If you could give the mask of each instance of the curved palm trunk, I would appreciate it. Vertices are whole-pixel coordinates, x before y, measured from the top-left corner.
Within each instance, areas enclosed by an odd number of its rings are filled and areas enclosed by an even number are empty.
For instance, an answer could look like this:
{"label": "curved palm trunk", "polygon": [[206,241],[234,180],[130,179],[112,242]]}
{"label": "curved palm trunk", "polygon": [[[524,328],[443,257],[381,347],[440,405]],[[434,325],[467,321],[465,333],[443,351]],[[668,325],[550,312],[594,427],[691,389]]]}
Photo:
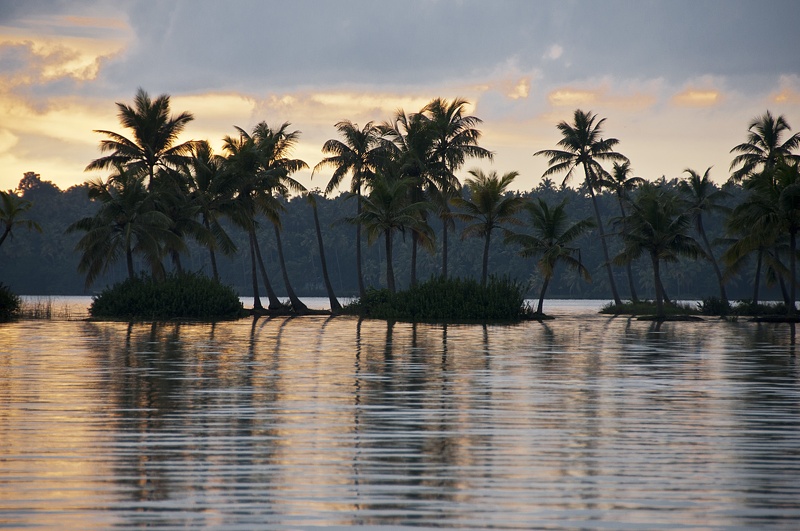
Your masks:
{"label": "curved palm trunk", "polygon": [[[631,261],[627,261],[625,265],[627,278],[628,278],[629,288],[632,302],[638,302],[638,296],[635,287],[635,283],[632,271]],[[627,216],[621,196],[618,195],[618,199],[622,218],[623,233],[627,233]]]}
{"label": "curved palm trunk", "polygon": [[385,229],[386,269],[387,287],[391,293],[395,293],[395,281],[393,267],[392,249],[393,245],[392,244],[393,235],[391,229]]}
{"label": "curved palm trunk", "polygon": [[277,250],[283,278],[287,293],[294,311],[299,314],[303,314],[308,312],[307,306],[298,298],[293,289],[290,282],[285,262],[281,238],[279,229],[277,225],[273,224],[275,234]]}
{"label": "curved palm trunk", "polygon": [[657,317],[661,318],[665,317],[664,304],[664,297],[663,288],[660,277],[660,265],[658,257],[655,253],[650,253],[654,274],[654,280],[656,295]]}
{"label": "curved palm trunk", "polygon": [[720,294],[723,304],[728,305],[728,299],[724,283],[723,276],[716,259],[714,256],[713,251],[706,234],[704,228],[702,217],[698,215],[697,220],[697,228],[706,249],[705,249],[708,254],[719,283]]}
{"label": "curved palm trunk", "polygon": [[251,262],[251,267],[252,287],[254,302],[254,310],[263,310],[263,306],[261,302],[258,287],[255,242],[253,231],[248,231]]}
{"label": "curved palm trunk", "polygon": [[548,287],[551,277],[547,275],[544,279],[538,303],[537,310],[537,314],[543,314],[543,302],[545,297],[545,293]]}
{"label": "curved palm trunk", "polygon": [[277,296],[271,285],[264,263],[261,253],[259,244],[254,231],[253,232],[253,241],[255,248],[255,254],[257,259],[263,282],[264,282],[269,302],[268,309],[273,310],[281,309],[283,306]]}
{"label": "curved palm trunk", "polygon": [[2,244],[6,239],[11,232],[11,225],[7,224],[2,236],[0,236],[0,246],[2,246]]}
{"label": "curved palm trunk", "polygon": [[342,307],[334,293],[328,272],[323,241],[318,214],[316,202],[312,200],[311,203],[320,256],[321,266],[324,281],[329,300],[332,313],[337,313],[341,311]]}
{"label": "curved palm trunk", "polygon": [[621,305],[622,303],[618,293],[614,278],[606,240],[598,203],[594,190],[593,182],[590,177],[590,170],[584,163],[584,168],[586,176],[586,182],[589,189],[597,223],[597,227],[600,237],[605,263],[613,298],[616,305]]}
{"label": "curved palm trunk", "polygon": [[135,275],[133,261],[133,254],[129,243],[126,247],[126,263],[128,275],[128,279],[134,279]]}
{"label": "curved palm trunk", "polygon": [[[219,282],[219,275],[217,265],[216,257],[213,245],[209,245],[208,250],[209,250],[211,266],[212,266],[212,273],[213,279],[217,282]],[[210,233],[211,231],[210,224],[206,216],[203,214],[203,222],[204,226]]]}
{"label": "curved palm trunk", "polygon": [[[363,299],[366,295],[366,291],[364,281],[362,265],[362,248],[361,223],[356,223],[356,263],[357,277],[359,293],[359,297]],[[359,189],[357,193],[357,217],[361,215],[362,209],[361,191]]]}
{"label": "curved palm trunk", "polygon": [[486,235],[484,246],[482,264],[482,268],[481,285],[485,287],[487,282],[488,270],[488,262],[490,243],[491,235],[491,231],[488,231]]}

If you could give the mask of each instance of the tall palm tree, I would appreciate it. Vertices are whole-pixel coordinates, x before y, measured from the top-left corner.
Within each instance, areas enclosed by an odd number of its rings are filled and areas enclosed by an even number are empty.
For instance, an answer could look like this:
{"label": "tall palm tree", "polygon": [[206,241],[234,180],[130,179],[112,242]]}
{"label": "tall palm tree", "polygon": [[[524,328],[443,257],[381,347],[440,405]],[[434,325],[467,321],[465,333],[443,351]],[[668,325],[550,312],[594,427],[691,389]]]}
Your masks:
{"label": "tall palm tree", "polygon": [[680,256],[696,257],[703,254],[701,247],[688,233],[692,218],[684,209],[678,197],[661,186],[648,183],[641,187],[632,205],[632,211],[629,217],[629,227],[623,237],[625,246],[622,252],[615,259],[616,264],[632,260],[647,252],[652,263],[656,296],[657,316],[662,319],[665,315],[664,304],[664,291],[660,273],[660,265],[662,261],[676,262]]}
{"label": "tall palm tree", "polygon": [[428,120],[432,133],[433,143],[431,156],[437,189],[436,197],[442,199],[436,202],[438,214],[443,224],[442,241],[442,278],[448,278],[448,232],[455,228],[449,208],[450,199],[460,190],[460,184],[454,173],[463,166],[468,157],[492,160],[493,156],[492,152],[477,145],[482,132],[475,127],[483,122],[475,116],[464,116],[464,110],[470,103],[466,100],[458,97],[451,101],[436,97],[424,107],[421,112]]}
{"label": "tall palm tree", "polygon": [[[346,120],[338,122],[335,126],[343,140],[331,139],[325,142],[322,149],[323,153],[329,155],[315,166],[312,172],[312,178],[315,173],[326,167],[333,167],[334,171],[324,191],[326,195],[338,188],[343,179],[349,174],[351,178],[350,192],[357,197],[357,217],[361,214],[362,202],[362,194],[365,187],[369,187],[384,151],[379,129],[373,122],[368,122],[364,127],[359,129],[358,125]],[[356,265],[359,296],[363,298],[366,294],[363,276],[362,257],[361,226],[356,223]]]}
{"label": "tall palm tree", "polygon": [[542,314],[544,297],[555,270],[556,265],[560,262],[575,270],[587,281],[591,280],[589,272],[580,260],[580,249],[569,245],[593,226],[594,222],[589,218],[574,223],[570,221],[565,210],[566,198],[553,208],[546,201],[540,198],[524,205],[530,216],[530,225],[534,234],[506,233],[505,242],[521,245],[520,255],[524,257],[541,256],[537,262],[543,281],[536,313]]}
{"label": "tall palm tree", "polygon": [[[392,119],[378,126],[385,141],[384,146],[386,154],[383,160],[383,171],[389,171],[407,179],[410,184],[408,190],[410,196],[409,201],[413,203],[423,202],[438,191],[437,180],[443,176],[434,172],[432,155],[434,132],[425,116],[420,113],[407,114],[400,108]],[[420,244],[429,249],[433,250],[433,239],[426,237],[426,233],[418,232],[412,229],[410,280],[412,286],[416,284],[417,251]],[[423,221],[421,225],[427,225],[427,211],[423,210],[419,213]],[[394,166],[390,171],[387,165]],[[441,188],[449,186],[442,183]]]}
{"label": "tall palm tree", "polygon": [[561,122],[556,125],[563,137],[557,144],[561,149],[537,151],[534,156],[542,155],[548,157],[549,168],[544,172],[543,177],[566,171],[565,182],[571,177],[576,167],[582,166],[584,171],[584,182],[591,196],[610,286],[615,304],[620,305],[621,303],[614,278],[602,221],[596,196],[600,186],[600,179],[608,179],[609,175],[602,167],[600,162],[623,162],[628,160],[625,156],[613,150],[619,142],[616,138],[602,138],[602,128],[605,118],[598,120],[595,114],[578,109],[574,111],[573,123]]}
{"label": "tall palm tree", "polygon": [[[264,195],[263,204],[280,204],[272,200],[277,196],[287,198],[290,191],[305,192],[305,188],[290,176],[295,172],[308,167],[306,163],[299,159],[288,158],[299,139],[300,131],[287,131],[291,123],[285,122],[276,129],[271,128],[266,122],[262,121],[253,130],[257,148],[261,156],[262,179],[258,193]],[[276,246],[285,287],[293,309],[297,313],[306,313],[309,309],[299,298],[294,291],[289,278],[284,256],[281,234],[282,227],[279,213],[283,208],[270,208],[263,212],[272,223],[275,235]]]}
{"label": "tall palm tree", "polygon": [[94,216],[80,219],[67,228],[67,232],[85,231],[75,248],[82,252],[78,267],[79,271],[86,274],[86,287],[90,286],[98,276],[124,255],[129,279],[135,277],[133,254],[140,254],[149,265],[155,277],[164,276],[162,260],[165,243],[179,248],[183,242],[171,231],[172,221],[166,214],[158,209],[153,194],[148,193],[138,175],[119,167],[117,172],[105,181],[98,179],[88,181],[89,198],[101,202],[100,208]]}
{"label": "tall palm tree", "polygon": [[688,210],[694,220],[695,228],[703,243],[705,253],[712,265],[719,284],[720,295],[723,305],[727,306],[728,300],[723,276],[706,233],[703,221],[703,213],[726,212],[730,210],[720,204],[723,199],[729,196],[727,192],[718,188],[709,178],[710,166],[701,177],[696,171],[687,168],[684,172],[688,174],[687,178],[679,183],[679,188],[687,202]]}
{"label": "tall palm tree", "polygon": [[0,191],[0,227],[2,230],[0,237],[0,247],[9,235],[13,238],[12,231],[19,226],[40,232],[42,229],[38,223],[24,217],[25,213],[33,206],[32,202],[22,198],[12,191]]}
{"label": "tall palm tree", "polygon": [[338,313],[343,309],[335,295],[328,272],[325,252],[319,218],[317,204],[317,191],[312,191],[306,194],[306,198],[312,208],[312,212],[319,250],[321,267],[324,282],[328,296],[332,313]]}
{"label": "tall palm tree", "polygon": [[235,191],[235,180],[224,172],[224,158],[214,154],[210,144],[206,141],[200,141],[193,147],[186,177],[192,202],[198,207],[202,224],[213,237],[207,246],[209,253],[213,278],[219,282],[219,275],[216,257],[216,249],[220,250],[227,255],[232,255],[236,250],[236,246],[220,223],[220,217],[233,209],[233,198]]}
{"label": "tall palm tree", "polygon": [[488,259],[492,232],[496,229],[501,228],[504,223],[519,223],[515,215],[524,206],[524,200],[520,197],[508,194],[507,189],[519,174],[515,171],[509,172],[500,177],[495,170],[487,174],[480,169],[474,169],[469,171],[473,178],[468,178],[464,184],[470,197],[466,198],[460,196],[453,198],[452,203],[462,211],[454,214],[460,219],[468,223],[462,233],[462,238],[471,236],[484,237],[484,245],[482,262],[481,285],[486,285],[488,274]]}
{"label": "tall palm tree", "polygon": [[110,154],[94,160],[86,167],[86,171],[112,169],[118,166],[124,166],[126,171],[148,180],[148,190],[153,188],[159,168],[177,168],[187,162],[194,140],[176,145],[177,139],[189,122],[193,120],[193,115],[188,112],[183,112],[176,116],[170,116],[170,96],[166,94],[160,95],[154,100],[140,87],[134,99],[134,106],[117,102],[118,114],[121,125],[131,131],[133,135],[131,139],[118,133],[105,130],[95,130],[109,137],[100,143],[101,152]]}
{"label": "tall palm tree", "polygon": [[789,124],[783,116],[774,117],[768,110],[764,115],[757,117],[749,124],[747,141],[738,145],[731,149],[731,153],[737,153],[730,165],[731,175],[731,180],[735,182],[756,178],[761,175],[769,175],[780,159],[787,159],[791,161],[800,161],[800,157],[792,152],[800,146],[800,133],[796,133],[784,141],[783,136],[791,131]]}
{"label": "tall palm tree", "polygon": [[385,239],[386,267],[386,279],[387,287],[392,294],[396,290],[393,262],[393,237],[396,232],[401,232],[412,229],[422,232],[431,232],[429,227],[422,223],[419,213],[430,206],[422,202],[410,203],[408,190],[412,183],[410,178],[400,178],[378,173],[372,181],[372,189],[369,195],[363,197],[363,207],[361,213],[354,218],[350,218],[350,222],[363,224],[367,231],[368,240],[371,244],[382,234]]}
{"label": "tall palm tree", "polygon": [[[629,160],[621,163],[614,161],[610,178],[603,180],[603,186],[613,191],[617,197],[621,215],[620,220],[623,234],[626,230],[627,215],[625,205],[630,199],[630,193],[646,181],[642,177],[629,176],[632,172]],[[626,262],[625,267],[632,301],[637,302],[638,298],[635,286],[635,280],[632,271],[631,262]]]}

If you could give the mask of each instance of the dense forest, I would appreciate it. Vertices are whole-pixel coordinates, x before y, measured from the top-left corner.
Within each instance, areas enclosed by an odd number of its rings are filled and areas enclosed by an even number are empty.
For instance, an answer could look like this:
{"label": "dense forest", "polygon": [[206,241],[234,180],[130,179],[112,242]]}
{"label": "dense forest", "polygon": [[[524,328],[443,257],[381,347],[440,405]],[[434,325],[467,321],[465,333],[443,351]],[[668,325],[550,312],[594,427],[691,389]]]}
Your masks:
{"label": "dense forest", "polygon": [[[464,100],[434,100],[420,112],[408,115],[401,111],[390,121],[360,127],[345,120],[336,126],[342,136],[326,143],[314,176],[327,190],[305,191],[290,175],[307,164],[290,157],[299,132],[260,123],[251,133],[240,129],[225,139],[225,154],[214,155],[206,142],[173,143],[192,114],[169,115],[169,96],[152,100],[140,89],[133,108],[119,103],[121,123],[134,132],[133,140],[107,130],[100,150],[108,154],[91,162],[88,168],[108,170],[109,176],[63,190],[33,172],[25,173],[16,190],[4,192],[3,220],[10,233],[0,245],[0,280],[17,293],[33,295],[87,294],[139,273],[187,270],[215,276],[247,297],[256,289],[256,254],[260,255],[273,290],[279,297],[327,295],[312,201],[316,206],[330,284],[337,297],[348,298],[359,296],[359,253],[364,286],[385,287],[396,279],[397,288],[444,273],[452,277],[507,276],[527,283],[534,298],[550,273],[547,297],[611,299],[615,290],[622,299],[658,297],[658,290],[673,300],[719,297],[722,288],[728,299],[786,300],[793,288],[798,202],[797,135],[782,139],[789,129],[783,117],[762,116],[743,130],[744,143],[734,148],[733,173],[724,188],[715,185],[706,174],[689,170],[684,175],[647,182],[631,175],[629,161],[615,150],[618,140],[601,136],[604,119],[576,110],[573,121],[558,124],[564,138],[557,147],[535,153],[548,158],[550,168],[536,188],[522,192],[508,190],[516,173],[504,175],[463,170],[470,158],[490,158],[492,153],[478,146],[480,119],[463,115]],[[546,208],[562,205],[567,222],[587,221],[581,232],[559,248],[544,236],[526,248],[513,236],[537,230],[534,202]],[[118,228],[120,211],[109,213],[109,205],[121,208],[125,200],[135,202],[138,219]],[[654,228],[662,221],[675,231],[666,247],[653,252]],[[547,267],[546,255],[557,251],[565,266]],[[511,199],[505,217],[491,210],[502,201]],[[346,191],[339,188],[346,176],[354,183]],[[115,248],[120,233],[127,230],[127,240]],[[391,252],[393,271],[387,272],[387,254]]]}

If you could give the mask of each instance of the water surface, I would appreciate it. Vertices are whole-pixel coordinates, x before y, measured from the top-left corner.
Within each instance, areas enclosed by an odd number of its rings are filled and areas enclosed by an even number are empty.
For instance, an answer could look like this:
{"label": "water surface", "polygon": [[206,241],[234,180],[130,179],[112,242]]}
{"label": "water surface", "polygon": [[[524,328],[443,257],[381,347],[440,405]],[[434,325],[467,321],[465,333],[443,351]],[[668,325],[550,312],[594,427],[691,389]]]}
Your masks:
{"label": "water surface", "polygon": [[0,527],[99,529],[121,527],[249,529],[370,526],[482,528],[687,529],[797,528],[800,519],[800,374],[790,325],[739,322],[651,323],[596,315],[593,305],[553,304],[556,321],[505,326],[457,326],[397,324],[345,317],[274,318],[210,324],[93,323],[75,320],[29,321],[0,325]]}

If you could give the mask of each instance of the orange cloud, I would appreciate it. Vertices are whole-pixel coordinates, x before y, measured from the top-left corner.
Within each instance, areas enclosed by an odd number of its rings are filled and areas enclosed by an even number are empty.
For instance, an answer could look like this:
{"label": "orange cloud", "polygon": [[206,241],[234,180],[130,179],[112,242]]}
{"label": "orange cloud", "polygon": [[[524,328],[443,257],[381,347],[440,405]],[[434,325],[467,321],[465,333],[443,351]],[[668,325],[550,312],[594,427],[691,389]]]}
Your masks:
{"label": "orange cloud", "polygon": [[721,102],[722,96],[720,91],[713,89],[687,89],[673,96],[672,101],[674,104],[682,107],[709,107],[714,106]]}

